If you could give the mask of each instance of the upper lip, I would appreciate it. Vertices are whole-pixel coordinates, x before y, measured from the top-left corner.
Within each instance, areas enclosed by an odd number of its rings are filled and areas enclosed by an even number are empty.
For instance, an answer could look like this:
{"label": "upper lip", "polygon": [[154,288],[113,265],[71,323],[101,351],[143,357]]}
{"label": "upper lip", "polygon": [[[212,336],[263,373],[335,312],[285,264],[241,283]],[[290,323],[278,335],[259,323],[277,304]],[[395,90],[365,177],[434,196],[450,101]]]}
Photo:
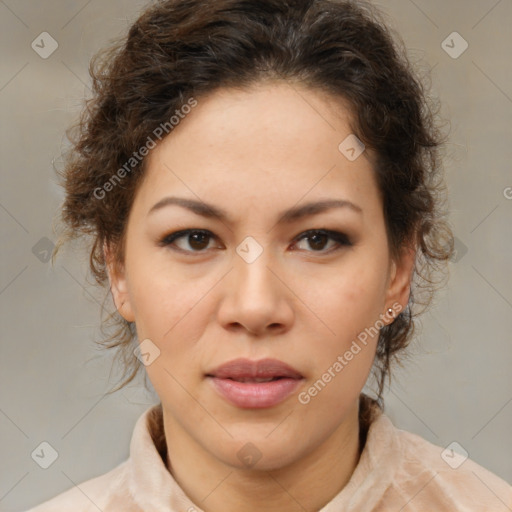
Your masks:
{"label": "upper lip", "polygon": [[296,369],[285,363],[276,359],[264,359],[256,361],[240,358],[223,364],[207,374],[207,376],[211,376],[219,378],[229,378],[233,379],[252,378],[263,378],[284,377],[298,379],[303,377]]}

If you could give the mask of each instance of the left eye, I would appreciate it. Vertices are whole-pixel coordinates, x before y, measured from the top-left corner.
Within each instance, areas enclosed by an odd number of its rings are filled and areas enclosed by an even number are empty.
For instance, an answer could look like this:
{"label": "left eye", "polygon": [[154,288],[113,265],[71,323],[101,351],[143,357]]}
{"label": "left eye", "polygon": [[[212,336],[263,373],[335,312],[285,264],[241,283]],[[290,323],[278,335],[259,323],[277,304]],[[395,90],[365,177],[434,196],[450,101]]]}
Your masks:
{"label": "left eye", "polygon": [[329,240],[334,241],[334,250],[336,250],[336,243],[339,246],[348,246],[353,245],[345,234],[339,232],[327,230],[309,230],[295,239],[297,243],[303,240],[308,240],[309,245],[315,250],[310,252],[331,252],[328,250],[324,251],[325,246]]}

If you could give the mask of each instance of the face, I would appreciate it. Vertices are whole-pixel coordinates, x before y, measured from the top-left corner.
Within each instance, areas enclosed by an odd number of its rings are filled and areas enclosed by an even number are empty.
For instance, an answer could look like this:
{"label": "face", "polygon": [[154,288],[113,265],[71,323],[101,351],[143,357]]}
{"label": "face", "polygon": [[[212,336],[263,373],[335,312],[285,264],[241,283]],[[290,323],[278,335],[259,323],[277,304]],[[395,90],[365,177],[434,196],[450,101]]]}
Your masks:
{"label": "face", "polygon": [[[375,353],[379,327],[393,319],[385,314],[389,307],[396,313],[407,304],[412,255],[396,261],[391,260],[380,196],[367,150],[352,161],[338,146],[351,134],[350,113],[340,101],[319,92],[275,82],[242,91],[225,89],[198,99],[197,107],[147,156],[145,176],[136,193],[127,224],[124,265],[109,265],[113,296],[123,318],[135,322],[139,341],[151,348],[146,371],[161,400],[167,432],[215,460],[238,468],[244,464],[239,450],[253,450],[262,457],[258,467],[265,469],[282,467],[314,452],[357,413],[358,398],[370,371]],[[242,359],[247,363],[219,370],[223,364]],[[271,382],[257,382],[257,377],[278,379]],[[280,361],[267,364],[256,364],[269,359]]]}

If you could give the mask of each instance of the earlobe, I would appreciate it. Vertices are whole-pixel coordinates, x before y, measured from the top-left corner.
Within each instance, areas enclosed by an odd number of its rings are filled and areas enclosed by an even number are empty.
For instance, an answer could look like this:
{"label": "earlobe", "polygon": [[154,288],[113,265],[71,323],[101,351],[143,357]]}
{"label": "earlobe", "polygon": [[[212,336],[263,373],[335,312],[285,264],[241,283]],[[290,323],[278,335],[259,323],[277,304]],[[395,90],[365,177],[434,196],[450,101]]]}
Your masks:
{"label": "earlobe", "polygon": [[125,271],[124,267],[117,262],[112,251],[105,241],[103,248],[106,270],[109,281],[110,289],[115,306],[117,310],[126,321],[134,323],[135,319],[131,305],[127,283]]}

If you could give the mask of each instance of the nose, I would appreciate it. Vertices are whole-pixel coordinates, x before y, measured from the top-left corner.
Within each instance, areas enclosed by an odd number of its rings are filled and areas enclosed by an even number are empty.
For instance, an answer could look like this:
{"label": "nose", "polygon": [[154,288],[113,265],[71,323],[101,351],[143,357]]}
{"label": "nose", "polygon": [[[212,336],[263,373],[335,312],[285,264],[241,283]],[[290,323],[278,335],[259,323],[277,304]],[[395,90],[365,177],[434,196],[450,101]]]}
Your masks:
{"label": "nose", "polygon": [[236,255],[233,263],[234,267],[222,282],[222,301],[218,313],[218,320],[224,328],[233,331],[246,331],[254,335],[267,336],[271,334],[283,333],[291,327],[294,316],[292,301],[293,294],[286,285],[286,278],[276,262],[270,256],[270,251],[264,250],[255,261],[249,262]]}

